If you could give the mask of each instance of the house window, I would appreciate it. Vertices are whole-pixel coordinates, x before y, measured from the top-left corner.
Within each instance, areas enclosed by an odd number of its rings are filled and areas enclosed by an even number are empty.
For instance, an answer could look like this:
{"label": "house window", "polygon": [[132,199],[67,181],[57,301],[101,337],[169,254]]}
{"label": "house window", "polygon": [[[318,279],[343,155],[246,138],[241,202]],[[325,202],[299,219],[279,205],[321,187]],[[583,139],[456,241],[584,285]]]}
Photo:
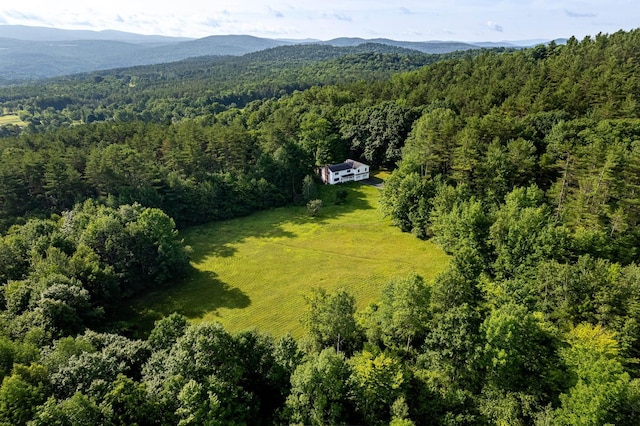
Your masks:
{"label": "house window", "polygon": [[337,176],[338,176],[339,172],[335,172],[334,175]]}

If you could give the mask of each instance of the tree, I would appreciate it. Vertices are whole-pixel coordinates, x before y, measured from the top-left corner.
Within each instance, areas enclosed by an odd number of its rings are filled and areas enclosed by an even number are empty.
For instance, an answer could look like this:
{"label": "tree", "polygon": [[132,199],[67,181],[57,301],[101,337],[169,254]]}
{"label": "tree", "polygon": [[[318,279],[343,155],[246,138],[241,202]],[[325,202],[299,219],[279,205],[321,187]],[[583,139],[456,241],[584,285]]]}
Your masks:
{"label": "tree", "polygon": [[101,401],[110,390],[109,385],[115,381],[120,373],[137,381],[141,376],[142,367],[151,354],[146,342],[135,340],[131,340],[119,335],[86,331],[79,339],[82,343],[78,342],[79,347],[67,349],[72,353],[68,358],[56,361],[51,363],[53,368],[49,375],[54,396],[59,399],[67,399],[77,392],[83,393],[96,401]]}
{"label": "tree", "polygon": [[[267,392],[270,397],[277,398],[274,394],[277,388],[270,379],[271,369],[275,364],[269,342],[263,345],[264,341],[241,337],[236,340],[219,323],[188,326],[184,334],[178,338],[168,351],[155,352],[144,369],[144,381],[152,392],[157,395],[157,405],[163,410],[163,414],[167,419],[176,418],[188,424],[200,424],[204,421],[215,424],[242,423],[261,416],[262,402],[260,398]],[[265,398],[265,410],[270,409],[267,398]]]}
{"label": "tree", "polygon": [[217,416],[221,408],[219,399],[216,394],[207,393],[204,386],[192,379],[187,382],[180,391],[177,397],[179,406],[175,412],[179,419],[178,426],[197,425],[219,425],[223,424]]}
{"label": "tree", "polygon": [[[138,204],[121,206],[117,209],[85,203],[65,218],[70,223],[63,225],[71,232],[78,232],[80,244],[84,244],[96,254],[102,262],[112,267],[115,274],[120,278],[122,295],[129,296],[152,284],[161,285],[185,272],[188,265],[188,258],[172,219],[159,209],[145,208]],[[77,226],[79,230],[73,230]]]}
{"label": "tree", "polygon": [[185,333],[187,326],[187,320],[184,316],[177,313],[174,313],[155,322],[154,327],[148,338],[148,342],[154,350],[168,350],[176,343],[177,339]]}
{"label": "tree", "polygon": [[419,170],[421,176],[447,175],[452,167],[455,144],[455,137],[459,126],[457,117],[454,111],[444,108],[435,108],[422,115],[414,124],[403,151],[403,161],[410,167]]}
{"label": "tree", "polygon": [[70,398],[62,401],[58,401],[51,396],[43,405],[39,406],[33,419],[29,423],[30,426],[49,426],[53,425],[60,426],[80,426],[90,424],[99,424],[105,420],[96,403],[81,393],[76,393]]}
{"label": "tree", "polygon": [[601,327],[588,324],[580,324],[568,334],[568,341],[570,346],[561,350],[560,355],[566,363],[574,377],[574,384],[567,392],[560,395],[561,407],[557,409],[554,416],[557,424],[564,425],[573,425],[580,424],[589,425],[618,423],[617,408],[624,402],[624,398],[630,383],[629,375],[625,372],[620,359],[618,345],[612,333]]}
{"label": "tree", "polygon": [[402,396],[407,382],[407,373],[403,370],[402,363],[397,358],[384,353],[374,354],[366,350],[353,356],[349,361],[352,371],[349,381],[352,391],[351,395],[356,409],[362,416],[366,424],[385,424],[390,420],[391,408],[394,402]]}
{"label": "tree", "polygon": [[137,219],[128,223],[126,229],[133,243],[131,250],[139,267],[144,275],[158,284],[163,284],[175,277],[181,276],[186,271],[188,264],[188,258],[172,219],[159,209],[147,208],[142,211]]}
{"label": "tree", "polygon": [[6,283],[10,280],[17,280],[24,279],[27,274],[29,266],[29,258],[27,254],[28,246],[26,241],[18,236],[10,234],[0,238],[0,283]]}
{"label": "tree", "polygon": [[548,259],[560,259],[564,257],[567,238],[563,228],[557,227],[551,219],[548,207],[542,203],[543,192],[534,186],[527,188],[515,188],[505,199],[505,203],[496,214],[495,222],[491,226],[489,233],[489,240],[497,256],[493,266],[496,275],[500,278],[504,278],[517,275],[519,271],[527,270],[536,263]]}
{"label": "tree", "polygon": [[[522,305],[508,304],[492,310],[479,329],[484,336],[484,368],[486,372],[485,387],[491,393],[514,395],[517,401],[515,410],[524,418],[531,418],[535,408],[541,408],[554,401],[550,396],[558,394],[561,389],[562,377],[562,364],[556,355],[560,344],[551,325],[542,321],[542,315],[528,312]],[[524,405],[520,406],[521,401]]]}
{"label": "tree", "polygon": [[466,304],[472,307],[477,307],[482,304],[484,295],[483,295],[479,285],[480,277],[486,266],[474,250],[470,248],[463,247],[453,258],[445,270],[435,277],[431,289],[431,310],[435,313],[440,314],[445,312],[452,308]]}
{"label": "tree", "polygon": [[309,202],[312,200],[316,199],[317,193],[318,191],[313,176],[308,175],[303,179],[302,188],[302,194],[304,201]]}
{"label": "tree", "polygon": [[465,251],[473,256],[482,259],[485,264],[490,258],[489,249],[486,241],[493,218],[481,200],[469,194],[468,188],[461,186],[454,188],[450,186],[441,184],[437,188],[431,202],[433,206],[430,212],[431,231],[434,236],[434,241],[448,253],[455,254]]}
{"label": "tree", "polygon": [[480,367],[482,358],[481,346],[483,339],[479,332],[482,318],[476,310],[465,303],[453,307],[433,317],[431,331],[426,337],[423,352],[418,359],[418,363],[422,368],[436,373],[443,378],[444,386],[459,389],[465,389],[473,391],[482,380]]}
{"label": "tree", "polygon": [[138,383],[126,376],[119,374],[114,382],[110,384],[110,388],[99,405],[107,421],[116,424],[142,424],[149,421],[153,408],[150,406],[145,385],[142,383]]}
{"label": "tree", "polygon": [[160,199],[154,184],[157,172],[157,167],[136,150],[129,146],[122,144],[111,144],[103,149],[97,148],[93,149],[87,160],[85,175],[89,184],[98,189],[99,193],[104,196],[111,195],[118,197],[123,204],[138,201],[147,205],[158,205]]}
{"label": "tree", "polygon": [[390,101],[374,105],[355,112],[355,117],[341,125],[341,131],[344,138],[351,141],[351,149],[368,162],[374,168],[382,165],[391,166],[400,159],[402,148],[416,116],[416,111],[400,105],[395,102]]}
{"label": "tree", "polygon": [[88,292],[83,288],[79,282],[75,282],[63,279],[62,282],[49,284],[39,297],[35,302],[35,311],[43,317],[43,328],[50,331],[53,337],[60,337],[77,333],[83,330],[84,326],[90,319],[91,312]]}
{"label": "tree", "polygon": [[46,401],[47,389],[47,377],[46,370],[42,365],[34,364],[28,366],[16,364],[11,375],[4,378],[0,387],[0,421],[6,424],[17,425],[24,425],[34,416],[37,407]]}
{"label": "tree", "polygon": [[314,113],[307,113],[303,118],[300,125],[300,143],[305,149],[313,155],[315,166],[321,166],[341,161],[345,158],[345,144],[339,136],[335,133],[329,120]]}
{"label": "tree", "polygon": [[12,371],[14,364],[20,364],[27,365],[32,362],[36,361],[39,357],[39,350],[35,345],[25,342],[15,341],[5,336],[0,336],[0,379],[10,375]]}
{"label": "tree", "polygon": [[303,322],[307,329],[311,338],[317,349],[329,347],[334,347],[337,353],[344,351],[349,353],[355,350],[360,344],[361,334],[354,317],[355,309],[355,298],[343,289],[339,290],[335,293],[329,295],[323,288],[317,288],[304,298],[308,306],[308,311]]}
{"label": "tree", "polygon": [[306,206],[307,212],[311,217],[315,217],[320,211],[323,206],[323,204],[322,200],[318,199],[314,199],[314,200],[309,201]]}
{"label": "tree", "polygon": [[421,341],[425,336],[430,318],[430,288],[426,285],[421,277],[416,275],[412,275],[405,278],[390,281],[383,289],[380,302],[377,306],[368,328],[379,327],[382,340],[386,347],[408,351],[413,343],[419,346]]}
{"label": "tree", "polygon": [[430,212],[436,184],[433,180],[423,178],[416,172],[405,174],[395,172],[386,182],[382,192],[381,201],[382,211],[391,218],[393,224],[397,226],[404,232],[410,232],[419,238],[426,238],[430,233]]}
{"label": "tree", "polygon": [[291,391],[286,401],[286,408],[290,423],[297,423],[317,425],[334,424],[348,422],[351,418],[353,409],[348,401],[349,389],[347,385],[351,372],[350,365],[344,360],[344,355],[336,353],[333,348],[326,348],[316,355],[312,355],[302,364],[297,368],[291,378]]}

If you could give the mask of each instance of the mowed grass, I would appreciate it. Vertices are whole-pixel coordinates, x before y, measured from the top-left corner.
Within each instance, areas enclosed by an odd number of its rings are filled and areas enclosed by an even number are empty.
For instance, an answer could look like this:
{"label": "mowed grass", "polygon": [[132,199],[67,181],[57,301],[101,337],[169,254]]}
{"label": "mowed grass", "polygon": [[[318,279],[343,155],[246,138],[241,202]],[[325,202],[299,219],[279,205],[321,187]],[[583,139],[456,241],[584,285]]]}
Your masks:
{"label": "mowed grass", "polygon": [[154,320],[176,311],[195,321],[219,321],[230,331],[253,329],[279,336],[290,333],[296,338],[303,334],[302,320],[306,307],[304,297],[313,287],[321,287],[330,292],[342,287],[354,295],[359,309],[379,299],[382,287],[391,279],[417,273],[429,281],[449,262],[447,257],[437,246],[401,232],[383,217],[378,207],[379,189],[365,184],[354,183],[343,186],[349,192],[346,205],[334,205],[336,187],[323,186],[319,191],[325,206],[316,217],[308,217],[305,207],[286,207],[258,213],[245,217],[192,228],[182,234],[186,243],[192,247],[192,271],[183,283],[138,299],[132,307],[138,319],[148,326]]}
{"label": "mowed grass", "polygon": [[4,115],[0,116],[0,126],[12,124],[15,125],[22,126],[26,125],[26,123],[20,119],[18,115]]}

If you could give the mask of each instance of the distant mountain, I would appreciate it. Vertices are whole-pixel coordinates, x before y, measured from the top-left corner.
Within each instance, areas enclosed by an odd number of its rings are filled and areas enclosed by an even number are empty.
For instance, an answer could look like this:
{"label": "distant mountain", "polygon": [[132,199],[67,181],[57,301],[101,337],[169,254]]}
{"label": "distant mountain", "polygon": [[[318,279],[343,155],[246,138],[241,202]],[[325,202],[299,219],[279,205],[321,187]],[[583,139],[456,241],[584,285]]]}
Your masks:
{"label": "distant mountain", "polygon": [[99,69],[129,66],[146,48],[141,45],[116,41],[88,40],[66,41],[28,41],[4,38],[0,38],[0,75],[6,80],[27,80],[38,79]]}
{"label": "distant mountain", "polygon": [[8,38],[29,41],[51,42],[56,41],[97,40],[119,41],[133,43],[175,43],[183,41],[194,40],[191,38],[172,37],[155,35],[146,35],[110,30],[99,31],[79,30],[68,30],[53,28],[16,25],[0,25],[0,38]]}
{"label": "distant mountain", "polygon": [[[496,42],[475,42],[471,44],[485,48],[505,47],[518,48],[523,48],[532,47],[543,44],[545,45],[551,42],[551,40],[543,39],[533,39],[529,40],[506,41]],[[552,41],[558,45],[562,45],[566,44],[567,40],[566,38],[559,38]]]}
{"label": "distant mountain", "polygon": [[236,56],[293,43],[242,35],[213,36],[195,40],[165,42],[152,38],[139,42],[93,39],[62,40],[62,34],[55,31],[51,34],[59,34],[58,40],[41,41],[10,38],[0,38],[0,84],[28,80],[35,80],[63,75],[107,69],[173,62],[193,57],[208,56]]}
{"label": "distant mountain", "polygon": [[476,43],[472,43],[476,46],[478,46],[484,48],[492,48],[505,47],[512,48],[523,47],[520,45],[509,42],[478,42]]}
{"label": "distant mountain", "polygon": [[[280,40],[276,40],[244,35],[217,35],[203,38],[155,48],[150,51],[152,55],[177,57],[182,56],[179,60],[189,57],[220,55],[240,56],[245,54],[267,49],[284,45],[290,45],[295,43]],[[190,56],[184,56],[186,54]]]}
{"label": "distant mountain", "polygon": [[433,41],[421,42],[399,41],[382,38],[373,39],[351,38],[338,38],[322,42],[322,44],[327,44],[340,47],[355,46],[365,43],[372,43],[383,44],[410,49],[419,51],[424,53],[435,54],[449,53],[455,51],[475,49],[479,48],[478,45],[467,43],[451,41]]}
{"label": "distant mountain", "polygon": [[433,54],[441,54],[472,49],[498,47],[514,47],[539,44],[538,41],[491,43],[470,43],[451,41],[427,41],[423,42],[399,41],[382,38],[373,39],[353,38],[338,38],[326,41],[308,40],[277,40],[244,35],[219,35],[195,39],[136,34],[117,31],[89,31],[7,25],[0,25],[0,84],[40,79],[64,75],[108,69],[165,63],[203,56],[239,56],[281,46],[319,44],[337,47],[353,47],[364,46],[361,52],[381,52],[381,45],[407,50],[403,53],[419,52]]}

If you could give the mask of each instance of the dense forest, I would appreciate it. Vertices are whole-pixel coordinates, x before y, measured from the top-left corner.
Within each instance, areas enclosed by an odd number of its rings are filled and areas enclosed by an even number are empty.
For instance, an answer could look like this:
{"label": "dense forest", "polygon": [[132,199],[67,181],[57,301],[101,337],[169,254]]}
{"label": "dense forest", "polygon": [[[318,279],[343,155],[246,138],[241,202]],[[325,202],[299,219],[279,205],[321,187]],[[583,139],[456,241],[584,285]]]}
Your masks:
{"label": "dense forest", "polygon": [[[0,90],[3,109],[23,114],[27,127],[6,127],[0,140],[0,284],[0,375],[0,423],[13,425],[148,424],[368,424],[635,425],[640,423],[640,131],[640,29],[516,51],[486,51],[430,59],[401,53],[359,53],[301,63],[296,67],[273,70],[278,58],[263,67],[217,68],[205,60],[184,61],[170,77],[162,67],[123,70],[53,81],[49,92],[17,87]],[[148,336],[134,335],[113,310],[123,300],[155,286],[170,286],[189,270],[189,250],[178,237],[180,228],[303,201],[315,166],[343,160],[347,155],[393,171],[383,190],[381,209],[401,230],[435,242],[452,256],[448,269],[429,284],[419,276],[391,277],[378,302],[358,312],[351,294],[314,289],[306,297],[305,339],[275,338],[252,331],[230,334],[218,324],[191,325],[179,313],[159,320]]]}
{"label": "dense forest", "polygon": [[0,87],[0,107],[5,111],[19,112],[22,119],[30,124],[27,130],[31,132],[77,124],[111,120],[124,121],[140,120],[147,122],[165,123],[217,113],[228,107],[242,107],[251,101],[275,98],[318,85],[343,84],[364,81],[368,82],[389,78],[393,73],[412,70],[448,58],[476,55],[484,50],[441,54],[425,54],[414,50],[375,43],[365,43],[357,46],[339,47],[324,45],[304,45],[282,46],[241,56],[216,56],[198,57],[172,63],[102,71],[89,74],[80,74],[33,83]]}

